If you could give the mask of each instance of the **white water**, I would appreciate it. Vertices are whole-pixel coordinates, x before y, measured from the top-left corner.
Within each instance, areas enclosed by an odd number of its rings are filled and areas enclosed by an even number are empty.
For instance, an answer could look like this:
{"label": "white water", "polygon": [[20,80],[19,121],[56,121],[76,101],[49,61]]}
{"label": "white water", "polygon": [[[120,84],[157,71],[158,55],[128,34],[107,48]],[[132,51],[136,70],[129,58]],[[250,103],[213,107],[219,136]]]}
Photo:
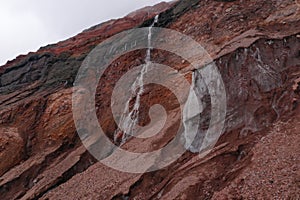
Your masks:
{"label": "white water", "polygon": [[185,148],[188,149],[189,149],[190,144],[193,142],[193,138],[196,136],[194,135],[191,136],[190,133],[195,133],[188,129],[191,127],[192,123],[193,122],[189,119],[192,118],[194,114],[193,112],[194,110],[192,105],[191,107],[192,102],[194,102],[195,95],[194,97],[193,92],[193,91],[195,87],[195,72],[193,72],[192,75],[192,83],[189,94],[184,111],[183,116],[184,135],[186,143],[185,144]]}
{"label": "white water", "polygon": [[203,106],[201,100],[206,90],[205,84],[204,84],[203,80],[200,79],[199,74],[196,69],[192,74],[192,81],[187,101],[184,108],[183,117],[184,134],[183,135],[185,139],[185,147],[186,149],[191,151],[192,152],[199,152],[202,142],[202,137],[204,137],[204,132],[200,131],[202,130],[198,128],[199,119],[200,115],[203,110]]}
{"label": "white water", "polygon": [[[128,139],[130,136],[134,135],[135,130],[134,129],[137,124],[138,121],[140,104],[141,96],[143,94],[144,90],[144,80],[143,82],[144,77],[148,70],[148,68],[151,62],[151,52],[152,48],[151,44],[152,36],[152,29],[154,26],[158,21],[158,19],[159,15],[156,15],[153,22],[149,28],[148,31],[148,39],[146,56],[144,60],[145,62],[140,73],[133,84],[131,88],[131,96],[126,103],[124,111],[121,117],[119,125],[121,127],[117,129],[114,134],[114,141],[117,142],[117,141],[120,137],[122,137],[120,144],[121,145],[125,143]],[[129,112],[130,101],[135,98],[136,98],[134,104],[133,109]],[[122,135],[120,136],[119,134],[122,133]]]}

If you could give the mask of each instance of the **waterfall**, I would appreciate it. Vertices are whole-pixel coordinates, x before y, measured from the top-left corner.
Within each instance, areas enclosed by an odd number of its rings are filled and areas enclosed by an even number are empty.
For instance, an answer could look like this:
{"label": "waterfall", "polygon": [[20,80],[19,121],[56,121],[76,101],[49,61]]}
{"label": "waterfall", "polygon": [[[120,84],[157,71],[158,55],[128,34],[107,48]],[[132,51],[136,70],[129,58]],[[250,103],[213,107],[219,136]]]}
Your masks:
{"label": "waterfall", "polygon": [[[128,139],[135,132],[134,128],[137,124],[138,122],[140,103],[142,93],[143,95],[144,89],[144,80],[143,82],[144,77],[148,70],[148,68],[151,63],[151,52],[152,48],[151,44],[152,36],[152,29],[154,26],[158,21],[158,19],[159,15],[156,15],[152,24],[149,26],[148,31],[148,35],[147,39],[148,39],[146,55],[144,60],[145,62],[140,73],[136,79],[131,87],[131,96],[126,103],[124,111],[121,117],[119,125],[120,127],[115,131],[114,136],[114,142],[116,143],[120,143],[120,145],[124,144]],[[134,101],[133,109],[129,112],[130,101],[135,98],[135,103]]]}
{"label": "waterfall", "polygon": [[192,81],[189,94],[183,111],[183,117],[184,134],[183,134],[185,146],[186,149],[192,152],[199,152],[200,149],[202,144],[205,132],[204,130],[203,132],[199,126],[198,128],[199,124],[200,116],[203,111],[204,107],[206,106],[204,102],[202,102],[202,99],[208,91],[205,83],[202,77],[199,72],[196,69],[192,74]]}

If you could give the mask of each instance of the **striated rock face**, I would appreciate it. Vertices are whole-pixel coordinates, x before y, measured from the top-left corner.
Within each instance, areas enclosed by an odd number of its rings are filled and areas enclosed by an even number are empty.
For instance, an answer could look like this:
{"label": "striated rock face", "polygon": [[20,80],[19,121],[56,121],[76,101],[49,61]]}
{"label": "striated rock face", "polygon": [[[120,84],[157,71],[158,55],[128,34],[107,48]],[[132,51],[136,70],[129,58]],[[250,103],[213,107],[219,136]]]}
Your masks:
{"label": "striated rock face", "polygon": [[2,175],[8,169],[19,163],[23,158],[24,148],[24,142],[16,128],[9,127],[5,127],[0,129],[1,135],[0,142],[1,146],[0,157],[1,158],[0,173]]}
{"label": "striated rock face", "polygon": [[[218,1],[181,0],[177,2],[163,3],[134,12],[121,19],[109,21],[91,28],[68,40],[41,48],[38,52],[19,57],[0,68],[0,190],[0,199],[203,199],[298,199],[300,174],[299,128],[300,110],[298,105],[300,97],[300,7],[293,1],[280,0]],[[147,27],[152,24],[154,16],[160,13],[157,26],[173,29],[190,36],[204,47],[214,60],[224,82],[227,99],[227,109],[224,132],[214,149],[202,159],[195,153],[187,151],[175,162],[162,170],[141,174],[134,174],[116,171],[98,162],[82,145],[73,122],[72,105],[72,87],[78,70],[83,60],[96,45],[113,35],[125,30],[137,27]],[[145,86],[141,99],[140,114],[138,124],[144,126],[150,123],[148,112],[151,105],[158,104],[163,105],[168,115],[167,123],[157,136],[146,139],[130,139],[121,148],[135,152],[145,152],[158,149],[166,145],[177,131],[182,116],[179,107],[179,102],[171,91],[159,85],[150,84]],[[99,82],[95,99],[98,119],[101,126],[111,141],[116,127],[110,108],[112,91],[119,79],[129,70],[144,63],[145,49],[128,53],[115,60],[108,68]],[[151,61],[170,66],[185,74],[186,80],[191,81],[192,70],[188,67],[189,63],[178,56],[162,50],[152,50]],[[207,130],[209,124],[211,106],[209,92],[203,91],[203,103],[199,131]],[[201,88],[201,81],[196,81],[195,87]]]}

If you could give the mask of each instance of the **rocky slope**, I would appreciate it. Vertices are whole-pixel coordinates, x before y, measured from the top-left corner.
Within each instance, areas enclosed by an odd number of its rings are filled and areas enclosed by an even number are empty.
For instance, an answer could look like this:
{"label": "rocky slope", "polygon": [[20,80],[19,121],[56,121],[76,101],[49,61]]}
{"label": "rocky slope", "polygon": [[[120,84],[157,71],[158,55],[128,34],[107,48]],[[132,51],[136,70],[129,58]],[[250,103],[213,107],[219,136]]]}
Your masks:
{"label": "rocky slope", "polygon": [[[0,199],[203,199],[300,199],[299,125],[300,113],[299,105],[300,85],[300,7],[292,0],[239,0],[233,1],[183,0],[177,2],[163,3],[134,12],[121,19],[109,21],[91,28],[68,40],[42,48],[37,52],[22,56],[0,67],[0,158]],[[173,29],[191,37],[202,45],[214,60],[223,78],[227,95],[227,111],[224,132],[213,150],[203,158],[199,158],[198,154],[187,151],[175,162],[162,170],[141,174],[134,174],[116,171],[98,162],[82,145],[75,128],[72,113],[72,87],[79,67],[86,56],[97,44],[117,33],[136,27],[148,27],[156,14],[160,14],[157,26]],[[158,103],[163,105],[172,120],[156,139],[128,140],[123,149],[148,151],[164,146],[176,131],[180,120],[179,103],[169,90],[159,85],[147,85],[141,99],[141,115],[139,124],[145,125],[149,122],[148,111],[150,106]],[[128,70],[143,63],[145,50],[131,52],[116,59],[106,71],[106,76],[99,81],[96,97],[96,105],[99,122],[108,136],[112,140],[116,126],[109,106],[111,94],[115,84]],[[186,73],[186,78],[190,81],[191,70],[186,62],[176,55],[160,50],[153,50],[152,57],[155,62],[167,65]],[[203,111],[201,124],[204,128],[209,120],[208,111]]]}

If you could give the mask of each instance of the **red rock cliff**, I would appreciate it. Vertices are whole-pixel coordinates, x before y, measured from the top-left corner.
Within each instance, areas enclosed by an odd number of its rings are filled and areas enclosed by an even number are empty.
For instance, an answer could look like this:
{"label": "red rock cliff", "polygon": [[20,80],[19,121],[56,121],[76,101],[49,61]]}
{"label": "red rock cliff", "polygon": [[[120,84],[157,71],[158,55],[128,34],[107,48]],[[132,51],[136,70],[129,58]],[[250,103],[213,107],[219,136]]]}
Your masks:
{"label": "red rock cliff", "polygon": [[[201,199],[299,199],[300,161],[299,138],[300,118],[299,102],[300,80],[300,6],[293,1],[282,0],[216,1],[181,0],[177,2],[163,3],[134,12],[123,18],[106,22],[91,28],[70,39],[42,48],[37,52],[16,58],[0,68],[0,176],[0,199]],[[173,29],[191,37],[205,48],[214,60],[223,79],[227,95],[227,111],[224,132],[212,152],[200,159],[198,154],[187,151],[175,162],[162,170],[141,174],[132,174],[113,170],[98,162],[83,146],[77,134],[72,115],[72,87],[78,70],[85,57],[96,45],[115,34],[136,27],[148,27],[156,14],[160,14],[157,26]],[[150,106],[158,103],[164,106],[173,120],[157,139],[130,140],[122,147],[131,150],[142,149],[143,152],[165,146],[177,130],[180,119],[179,104],[174,95],[167,89],[157,85],[147,85],[141,99],[140,124],[144,125],[149,122],[148,111]],[[106,76],[99,81],[96,97],[97,114],[101,125],[111,141],[116,127],[110,108],[110,98],[115,84],[128,70],[143,63],[145,50],[128,53],[115,60],[106,71]],[[190,81],[191,70],[181,57],[160,50],[152,50],[152,61],[170,66],[176,69],[187,73],[186,78]],[[208,109],[203,111],[200,124],[206,127],[209,120]]]}

